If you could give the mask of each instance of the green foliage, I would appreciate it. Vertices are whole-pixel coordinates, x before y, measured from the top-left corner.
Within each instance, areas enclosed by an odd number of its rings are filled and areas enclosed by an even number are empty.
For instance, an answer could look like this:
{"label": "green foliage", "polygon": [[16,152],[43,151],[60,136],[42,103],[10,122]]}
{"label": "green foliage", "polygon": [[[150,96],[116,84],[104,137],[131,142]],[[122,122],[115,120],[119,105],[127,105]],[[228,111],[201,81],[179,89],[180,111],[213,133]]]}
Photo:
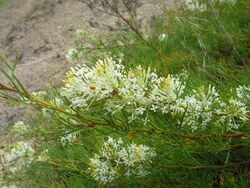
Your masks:
{"label": "green foliage", "polygon": [[0,6],[4,5],[8,0],[0,0]]}
{"label": "green foliage", "polygon": [[[250,157],[249,98],[241,99],[246,104],[247,112],[247,119],[243,124],[237,116],[232,116],[240,125],[239,129],[229,128],[229,124],[216,120],[221,112],[214,112],[212,121],[204,128],[192,129],[186,125],[184,119],[188,109],[180,116],[172,113],[165,113],[147,110],[146,117],[149,123],[145,123],[145,116],[142,115],[130,122],[131,111],[125,108],[115,113],[108,113],[105,109],[105,99],[99,100],[93,99],[87,107],[74,107],[70,98],[62,97],[60,88],[48,88],[45,94],[29,94],[14,75],[14,68],[5,57],[1,56],[2,62],[10,69],[10,73],[1,67],[0,71],[4,73],[11,83],[10,87],[0,84],[0,96],[5,99],[20,103],[33,105],[36,110],[36,118],[28,122],[32,127],[25,137],[29,140],[33,140],[36,150],[32,161],[17,173],[7,173],[4,179],[8,182],[12,182],[21,187],[163,187],[246,187],[250,185],[249,161]],[[237,96],[233,90],[240,85],[249,85],[250,75],[249,69],[250,3],[246,0],[232,5],[206,2],[206,11],[191,11],[181,7],[176,11],[167,11],[168,18],[167,25],[162,18],[156,21],[150,35],[144,40],[135,33],[120,33],[113,39],[106,41],[93,37],[85,32],[78,30],[78,35],[89,38],[84,44],[80,43],[68,54],[70,60],[74,59],[79,60],[86,59],[92,62],[110,55],[117,58],[122,57],[126,70],[135,69],[139,65],[146,69],[150,67],[156,70],[157,74],[166,77],[170,74],[182,73],[184,70],[189,74],[183,96],[193,95],[194,89],[202,91],[201,87],[210,88],[209,84],[215,85],[224,101]],[[127,147],[133,142],[139,146],[144,145],[154,149],[157,155],[149,166],[150,172],[145,178],[138,175],[127,177],[119,171],[115,180],[110,183],[102,184],[91,175],[91,167],[90,162],[95,155],[101,155],[103,144],[107,141],[108,137],[121,138]],[[4,91],[13,91],[19,94],[19,98]],[[65,143],[61,141],[71,133],[70,140]],[[119,100],[114,89],[111,99]],[[65,84],[69,83],[73,75],[68,75]],[[197,119],[197,123],[201,125],[203,119]],[[110,143],[109,148],[113,153],[112,147]],[[106,160],[105,156],[99,160]],[[163,38],[158,37],[165,33]],[[115,164],[115,160],[110,162]]]}

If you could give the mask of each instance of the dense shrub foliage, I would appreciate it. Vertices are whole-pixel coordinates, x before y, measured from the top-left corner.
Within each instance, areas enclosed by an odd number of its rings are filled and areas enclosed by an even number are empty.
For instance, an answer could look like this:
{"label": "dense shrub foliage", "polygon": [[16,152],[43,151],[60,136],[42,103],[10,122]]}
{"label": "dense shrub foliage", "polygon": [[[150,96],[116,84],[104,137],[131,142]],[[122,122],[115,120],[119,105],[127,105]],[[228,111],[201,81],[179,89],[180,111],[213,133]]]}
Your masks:
{"label": "dense shrub foliage", "polygon": [[[70,63],[79,62],[67,74],[61,86],[56,88],[50,87],[35,93],[29,93],[14,74],[15,65],[11,64],[5,56],[1,55],[2,66],[0,70],[9,81],[9,86],[0,82],[0,96],[6,101],[33,106],[36,118],[25,122],[17,122],[12,126],[11,131],[16,141],[3,151],[1,159],[5,170],[2,184],[24,187],[196,187],[248,187],[250,176],[249,172],[250,162],[249,115],[250,93],[249,45],[250,39],[250,5],[248,0],[236,1],[197,1],[191,0],[185,2],[176,10],[167,10],[168,19],[166,24],[164,17],[154,21],[152,28],[146,30],[142,37],[139,32],[130,33],[118,32],[116,37],[105,40],[92,36],[82,29],[77,29],[76,34],[85,41],[71,48],[66,56]],[[17,92],[19,97],[10,93]]]}

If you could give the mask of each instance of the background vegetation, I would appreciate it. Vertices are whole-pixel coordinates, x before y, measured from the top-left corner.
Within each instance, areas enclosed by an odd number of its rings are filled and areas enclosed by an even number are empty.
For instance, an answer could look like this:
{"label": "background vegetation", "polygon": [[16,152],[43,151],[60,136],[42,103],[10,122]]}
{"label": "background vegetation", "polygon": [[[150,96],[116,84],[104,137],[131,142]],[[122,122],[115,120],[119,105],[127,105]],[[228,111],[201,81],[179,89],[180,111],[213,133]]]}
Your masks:
{"label": "background vegetation", "polygon": [[0,6],[1,6],[7,2],[7,0],[0,0]]}

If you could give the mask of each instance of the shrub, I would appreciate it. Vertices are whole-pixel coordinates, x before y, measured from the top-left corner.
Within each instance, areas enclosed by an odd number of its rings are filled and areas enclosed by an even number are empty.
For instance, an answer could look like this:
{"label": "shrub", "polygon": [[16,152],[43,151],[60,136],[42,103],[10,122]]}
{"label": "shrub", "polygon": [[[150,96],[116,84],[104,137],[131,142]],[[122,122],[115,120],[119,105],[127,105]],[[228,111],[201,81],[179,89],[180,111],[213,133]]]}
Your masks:
{"label": "shrub", "polygon": [[[3,180],[7,183],[14,183],[21,187],[186,187],[195,187],[199,186],[212,187],[243,187],[249,185],[249,117],[250,89],[249,82],[249,56],[249,18],[249,2],[241,1],[229,3],[225,1],[187,1],[188,4],[182,4],[177,12],[171,10],[168,25],[159,19],[154,23],[154,34],[138,36],[138,32],[118,34],[118,39],[104,42],[100,39],[89,36],[91,46],[86,49],[83,45],[74,46],[67,56],[69,60],[86,58],[89,62],[97,62],[91,65],[80,64],[68,72],[61,87],[47,89],[46,92],[30,93],[15,76],[14,67],[3,54],[0,58],[5,67],[0,69],[11,85],[0,84],[1,96],[5,100],[24,104],[33,105],[36,109],[36,118],[30,121],[28,126],[23,122],[16,123],[13,130],[22,134],[21,140],[29,143],[20,145],[18,155],[14,152],[12,162],[16,158],[24,164],[15,172],[11,171],[13,163],[9,163]],[[83,55],[91,48],[99,49],[88,56]],[[3,156],[10,154],[13,149],[4,151]],[[78,34],[86,36],[86,32],[78,30]],[[18,97],[9,92],[18,93]]]}

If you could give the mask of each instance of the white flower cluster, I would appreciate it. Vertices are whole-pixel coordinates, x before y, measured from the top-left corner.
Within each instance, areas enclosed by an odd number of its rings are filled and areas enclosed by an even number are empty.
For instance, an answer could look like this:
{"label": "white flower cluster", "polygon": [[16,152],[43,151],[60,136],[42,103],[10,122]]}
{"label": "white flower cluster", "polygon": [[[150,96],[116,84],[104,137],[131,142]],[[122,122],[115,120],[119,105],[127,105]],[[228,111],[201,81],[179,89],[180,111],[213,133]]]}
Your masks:
{"label": "white flower cluster", "polygon": [[5,166],[4,167],[13,173],[19,170],[25,165],[29,163],[33,160],[33,155],[35,152],[31,146],[26,142],[21,141],[10,145],[7,149],[3,150],[0,150],[1,163]]}
{"label": "white flower cluster", "polygon": [[201,12],[205,11],[206,9],[206,4],[201,3],[197,0],[185,0],[185,4],[187,9],[193,11],[197,10]]}
{"label": "white flower cluster", "polygon": [[172,106],[173,112],[177,113],[184,114],[183,120],[182,124],[190,126],[193,130],[197,129],[198,127],[201,128],[205,128],[212,118],[212,113],[220,99],[219,95],[215,89],[215,88],[210,85],[207,89],[203,87],[199,88],[198,89],[193,91],[192,95],[185,96],[184,98],[178,100],[177,104]]}
{"label": "white flower cluster", "polygon": [[[187,9],[193,11],[197,11],[195,10],[202,12],[206,11],[207,7],[205,3],[203,1],[199,0],[185,0],[185,5]],[[237,0],[210,0],[210,3],[226,3],[231,5],[235,5],[237,2]]]}
{"label": "white flower cluster", "polygon": [[[226,120],[231,128],[238,128],[230,122],[239,119],[246,122],[248,112],[246,103],[241,99],[249,96],[249,87],[245,86],[239,86],[236,90],[237,94],[236,98],[232,98],[227,102],[223,102],[218,93],[213,86],[203,87],[198,88],[188,95],[184,95],[184,91],[186,85],[185,81],[187,74],[185,73],[175,76],[169,74],[167,78],[158,76],[155,71],[146,70],[139,66],[132,70],[125,71],[124,66],[119,62],[115,62],[112,58],[108,58],[102,61],[100,59],[92,69],[84,65],[71,70],[67,75],[66,85],[62,90],[61,94],[69,100],[73,109],[78,107],[86,109],[96,101],[105,101],[102,107],[112,114],[115,114],[123,109],[131,114],[128,120],[133,121],[140,117],[145,124],[148,122],[147,115],[149,111],[154,112],[160,112],[166,114],[171,114],[172,116],[183,117],[179,122],[183,125],[191,127],[193,131],[198,128],[205,128],[210,122],[215,120],[223,122]],[[217,119],[212,117],[219,117]]]}
{"label": "white flower cluster", "polygon": [[[208,88],[201,87],[193,91],[192,95],[189,95],[182,98],[179,98],[175,105],[172,105],[172,109],[174,113],[178,114],[185,114],[182,120],[182,124],[190,126],[194,131],[198,128],[205,128],[210,122],[214,121],[218,121],[224,124],[229,128],[236,129],[241,125],[236,121],[240,119],[240,122],[246,122],[248,119],[249,110],[247,109],[247,105],[238,95],[237,98],[231,97],[227,103],[222,100],[218,93],[213,86],[209,85]],[[244,90],[240,90],[242,95],[242,93],[246,94]],[[238,92],[238,88],[243,88],[240,85],[237,89]]]}
{"label": "white flower cluster", "polygon": [[178,96],[182,94],[186,85],[181,82],[179,78],[170,75],[166,78],[158,76],[155,71],[151,71],[150,68],[146,70],[139,66],[136,69],[125,71],[123,66],[120,61],[117,63],[111,58],[107,58],[104,60],[99,60],[94,68],[90,68],[85,65],[76,67],[77,68],[71,70],[67,75],[66,86],[62,88],[61,95],[65,97],[71,101],[71,106],[75,108],[78,107],[83,107],[87,109],[93,102],[105,99],[106,100],[105,109],[113,113],[119,111],[125,107],[132,112],[131,120],[134,120],[138,115],[142,115],[146,110],[151,108],[155,110],[160,107],[176,100]]}
{"label": "white flower cluster", "polygon": [[237,122],[240,121],[246,122],[248,120],[248,116],[249,110],[248,112],[247,106],[244,102],[234,98],[230,98],[228,104],[222,103],[221,102],[223,111],[219,110],[218,111],[221,116],[220,121],[225,124],[234,129],[236,129],[241,125]]}
{"label": "white flower cluster", "polygon": [[245,122],[249,120],[249,109],[250,91],[250,86],[246,86],[245,85],[241,86],[238,86],[236,89],[236,96],[234,97],[229,98],[228,102],[226,103],[222,101],[219,101],[220,105],[220,109],[219,107],[216,111],[220,116],[220,122],[227,125],[231,128],[236,129],[240,126],[240,123],[238,122]]}
{"label": "white flower cluster", "polygon": [[250,86],[246,86],[244,85],[242,86],[238,86],[236,89],[236,93],[238,98],[244,101],[250,100]]}
{"label": "white flower cluster", "polygon": [[89,170],[93,178],[103,184],[111,182],[120,177],[125,176],[129,177],[133,175],[142,177],[149,174],[148,168],[149,169],[153,159],[156,155],[155,151],[151,148],[147,146],[143,145],[138,145],[134,143],[127,145],[124,144],[121,138],[117,140],[109,137],[108,141],[104,143],[104,144],[99,154],[95,154],[93,158],[90,159],[90,166]]}
{"label": "white flower cluster", "polygon": [[122,73],[124,67],[119,63],[117,63],[110,58],[108,58],[103,61],[99,60],[94,68],[90,68],[85,65],[76,67],[77,68],[72,68],[70,72],[68,72],[67,76],[67,80],[65,81],[66,85],[62,90],[61,95],[66,97],[71,100],[73,107],[87,107],[95,100],[99,100],[104,99],[112,95],[116,90],[119,85],[120,81],[124,75]]}
{"label": "white flower cluster", "polygon": [[77,137],[77,133],[75,132],[71,133],[70,133],[60,137],[60,139],[62,146],[66,146],[66,145],[75,141]]}
{"label": "white flower cluster", "polygon": [[22,135],[28,132],[29,128],[29,125],[26,124],[22,121],[19,121],[15,122],[11,129],[12,132]]}

